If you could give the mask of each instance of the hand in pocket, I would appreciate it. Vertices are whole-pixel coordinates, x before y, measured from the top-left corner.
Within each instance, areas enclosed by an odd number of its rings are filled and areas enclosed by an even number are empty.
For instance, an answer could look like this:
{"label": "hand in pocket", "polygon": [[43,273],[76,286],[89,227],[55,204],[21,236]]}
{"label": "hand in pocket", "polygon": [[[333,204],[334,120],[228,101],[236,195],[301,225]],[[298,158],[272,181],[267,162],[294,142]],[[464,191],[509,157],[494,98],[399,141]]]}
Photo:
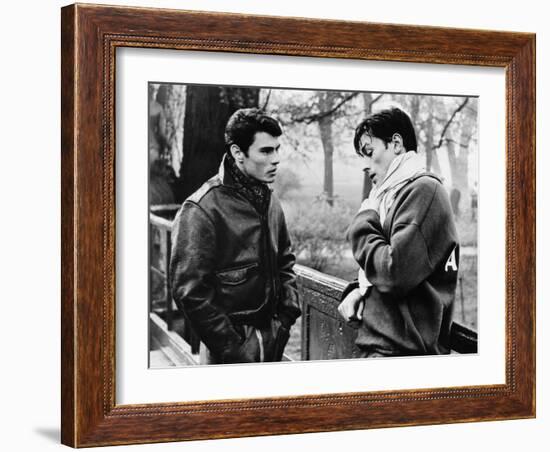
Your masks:
{"label": "hand in pocket", "polygon": [[242,343],[236,347],[225,352],[222,358],[223,364],[260,362],[260,357],[261,357],[259,340],[254,327],[246,325],[242,327],[244,338]]}
{"label": "hand in pocket", "polygon": [[271,322],[271,333],[273,340],[273,344],[271,348],[271,352],[268,360],[273,362],[282,360],[283,353],[287,343],[289,339],[289,330],[284,326],[282,324],[280,320],[274,317]]}

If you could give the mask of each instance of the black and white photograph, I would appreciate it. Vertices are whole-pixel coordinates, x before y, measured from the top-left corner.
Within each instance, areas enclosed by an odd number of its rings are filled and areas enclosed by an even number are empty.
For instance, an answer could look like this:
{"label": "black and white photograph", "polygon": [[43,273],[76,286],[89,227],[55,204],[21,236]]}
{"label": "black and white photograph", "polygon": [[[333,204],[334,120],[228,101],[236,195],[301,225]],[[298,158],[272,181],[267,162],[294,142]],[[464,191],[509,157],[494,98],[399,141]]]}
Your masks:
{"label": "black and white photograph", "polygon": [[161,368],[200,365],[398,357],[477,353],[478,294],[478,97],[436,94],[350,91],[148,82],[149,299],[149,368]]}

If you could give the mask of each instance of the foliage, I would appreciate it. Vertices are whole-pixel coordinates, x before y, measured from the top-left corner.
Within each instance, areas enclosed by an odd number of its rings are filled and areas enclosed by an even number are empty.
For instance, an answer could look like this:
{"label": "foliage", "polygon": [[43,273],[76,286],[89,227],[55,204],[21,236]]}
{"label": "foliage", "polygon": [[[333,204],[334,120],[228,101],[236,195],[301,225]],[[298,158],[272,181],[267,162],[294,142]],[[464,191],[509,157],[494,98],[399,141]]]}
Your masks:
{"label": "foliage", "polygon": [[332,208],[321,195],[313,203],[296,203],[286,210],[291,238],[298,262],[320,271],[325,271],[329,264],[334,265],[342,260],[342,255],[348,247],[346,240],[346,232],[354,212],[345,204],[336,200]]}
{"label": "foliage", "polygon": [[461,323],[475,330],[478,329],[477,319],[478,313],[478,263],[477,254],[461,256],[459,268],[459,279],[457,284],[453,317],[454,321]]}
{"label": "foliage", "polygon": [[220,103],[228,105],[230,110],[234,111],[240,108],[258,107],[258,89],[239,87],[222,87],[220,90]]}
{"label": "foliage", "polygon": [[278,169],[277,174],[273,188],[279,199],[285,199],[293,192],[300,189],[302,184],[299,177],[297,173],[290,168],[282,167]]}
{"label": "foliage", "polygon": [[151,89],[150,96],[156,99],[163,108],[166,123],[165,128],[166,139],[168,144],[160,158],[164,162],[172,167],[176,176],[179,174],[179,169],[183,153],[182,149],[183,137],[183,125],[185,109],[186,93],[186,86],[175,84],[151,84]]}
{"label": "foliage", "polygon": [[459,215],[455,217],[456,225],[459,237],[460,244],[462,247],[466,246],[470,246],[477,247],[478,243],[478,239],[477,235],[478,231],[478,224],[477,219],[472,217],[472,212],[471,208],[465,208],[461,210]]}

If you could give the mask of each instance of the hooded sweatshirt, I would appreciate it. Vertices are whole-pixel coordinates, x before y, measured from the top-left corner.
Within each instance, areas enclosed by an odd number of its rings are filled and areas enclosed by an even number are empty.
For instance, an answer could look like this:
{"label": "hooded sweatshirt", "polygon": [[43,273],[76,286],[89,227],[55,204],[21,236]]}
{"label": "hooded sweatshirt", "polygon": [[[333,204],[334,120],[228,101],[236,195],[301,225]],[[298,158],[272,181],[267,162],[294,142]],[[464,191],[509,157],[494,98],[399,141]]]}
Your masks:
{"label": "hooded sweatshirt", "polygon": [[[381,223],[383,224],[388,212],[400,190],[409,182],[426,171],[424,161],[421,156],[414,152],[406,152],[393,159],[386,174],[379,187],[373,187],[369,195],[369,200],[373,201],[377,205]],[[363,296],[371,284],[362,268],[359,268],[358,275],[359,287]]]}
{"label": "hooded sweatshirt", "polygon": [[[359,347],[370,352],[396,356],[450,353],[449,338],[458,272],[459,254],[458,238],[448,196],[441,182],[436,176],[425,172],[413,175],[402,181],[382,222],[379,211],[371,209],[359,211],[353,220],[348,235],[354,256],[372,286],[366,293],[361,325],[356,342]],[[358,286],[357,282],[347,287],[344,296]]]}

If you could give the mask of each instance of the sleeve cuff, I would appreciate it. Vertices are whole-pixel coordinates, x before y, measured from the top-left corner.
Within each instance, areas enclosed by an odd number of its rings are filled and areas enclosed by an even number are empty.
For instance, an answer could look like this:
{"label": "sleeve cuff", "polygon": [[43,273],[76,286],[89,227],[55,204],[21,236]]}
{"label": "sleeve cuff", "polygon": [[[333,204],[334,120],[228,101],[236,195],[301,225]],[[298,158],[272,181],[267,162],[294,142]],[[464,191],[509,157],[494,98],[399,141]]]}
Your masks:
{"label": "sleeve cuff", "polygon": [[341,301],[352,291],[358,288],[359,288],[359,284],[358,280],[354,280],[347,285],[343,292],[341,297]]}

